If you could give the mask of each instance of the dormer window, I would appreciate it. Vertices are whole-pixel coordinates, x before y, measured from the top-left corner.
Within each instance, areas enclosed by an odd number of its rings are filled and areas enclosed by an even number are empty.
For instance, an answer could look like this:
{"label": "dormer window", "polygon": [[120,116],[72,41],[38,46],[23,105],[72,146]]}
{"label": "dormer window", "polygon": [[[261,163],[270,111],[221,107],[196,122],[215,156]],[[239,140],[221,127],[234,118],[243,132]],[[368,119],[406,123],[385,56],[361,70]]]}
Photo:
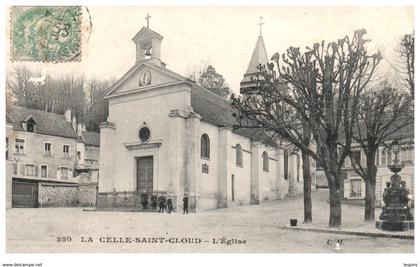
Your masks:
{"label": "dormer window", "polygon": [[22,127],[28,132],[35,132],[36,123],[34,119],[33,120],[32,115],[28,116],[22,123]]}
{"label": "dormer window", "polygon": [[27,126],[27,132],[34,132],[34,124],[30,123],[28,123]]}

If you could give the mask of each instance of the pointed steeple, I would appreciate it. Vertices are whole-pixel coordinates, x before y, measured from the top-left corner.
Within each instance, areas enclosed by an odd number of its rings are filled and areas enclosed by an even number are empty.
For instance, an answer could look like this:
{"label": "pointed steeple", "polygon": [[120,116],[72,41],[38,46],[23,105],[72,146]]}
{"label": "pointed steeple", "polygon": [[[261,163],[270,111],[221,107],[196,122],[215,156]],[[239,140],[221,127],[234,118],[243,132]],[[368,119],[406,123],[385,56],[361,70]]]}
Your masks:
{"label": "pointed steeple", "polygon": [[263,37],[260,35],[257,40],[257,42],[252,55],[248,68],[240,85],[240,92],[242,93],[246,93],[255,86],[255,83],[251,81],[251,77],[257,78],[258,72],[259,72],[257,67],[261,64],[261,65],[265,65],[269,62],[264,42]]}

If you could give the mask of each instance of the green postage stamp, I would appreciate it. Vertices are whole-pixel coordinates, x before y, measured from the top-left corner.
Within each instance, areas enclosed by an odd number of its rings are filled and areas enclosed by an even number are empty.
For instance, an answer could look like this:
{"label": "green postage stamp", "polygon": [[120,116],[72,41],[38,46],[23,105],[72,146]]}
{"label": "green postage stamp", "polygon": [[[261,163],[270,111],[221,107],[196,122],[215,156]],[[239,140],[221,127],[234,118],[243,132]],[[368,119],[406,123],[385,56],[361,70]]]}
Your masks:
{"label": "green postage stamp", "polygon": [[21,6],[15,6],[11,8],[11,56],[13,61],[31,61],[54,62],[80,61],[81,57],[81,7],[77,6],[35,6],[31,7]]}

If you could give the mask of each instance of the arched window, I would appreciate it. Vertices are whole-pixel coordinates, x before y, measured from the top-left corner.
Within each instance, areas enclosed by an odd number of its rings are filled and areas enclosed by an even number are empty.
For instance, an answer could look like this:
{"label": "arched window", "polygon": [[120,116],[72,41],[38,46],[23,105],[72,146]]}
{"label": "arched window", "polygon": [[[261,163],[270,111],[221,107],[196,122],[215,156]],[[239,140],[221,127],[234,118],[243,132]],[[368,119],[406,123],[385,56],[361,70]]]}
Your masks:
{"label": "arched window", "polygon": [[240,144],[237,144],[236,147],[236,166],[242,167],[243,165],[243,153],[242,148]]}
{"label": "arched window", "polygon": [[263,171],[264,171],[268,172],[269,170],[269,159],[268,154],[265,150],[262,155],[263,159]]}
{"label": "arched window", "polygon": [[210,142],[209,138],[207,134],[203,134],[201,137],[201,157],[206,158],[210,158]]}

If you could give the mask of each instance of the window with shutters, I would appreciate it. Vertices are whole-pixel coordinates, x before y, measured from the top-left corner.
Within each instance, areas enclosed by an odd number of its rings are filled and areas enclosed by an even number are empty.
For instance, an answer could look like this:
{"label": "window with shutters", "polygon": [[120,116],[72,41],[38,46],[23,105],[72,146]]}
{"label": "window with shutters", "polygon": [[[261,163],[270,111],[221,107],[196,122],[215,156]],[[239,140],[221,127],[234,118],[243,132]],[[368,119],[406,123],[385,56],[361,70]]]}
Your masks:
{"label": "window with shutters", "polygon": [[404,147],[400,153],[401,155],[401,161],[405,163],[412,163],[413,161],[413,148],[411,147],[406,147],[405,149]]}
{"label": "window with shutters", "polygon": [[351,180],[350,181],[350,197],[361,197],[362,195],[362,183],[361,179],[353,179]]}
{"label": "window with shutters", "polygon": [[63,145],[63,154],[62,154],[64,158],[70,158],[70,145]]}
{"label": "window with shutters", "polygon": [[25,140],[23,139],[15,139],[15,153],[18,154],[25,154]]}
{"label": "window with shutters", "polygon": [[52,144],[47,142],[45,143],[44,144],[44,155],[49,156],[53,155],[52,154],[51,152],[52,150]]}
{"label": "window with shutters", "polygon": [[69,168],[65,167],[60,167],[59,170],[59,172],[61,179],[68,179],[68,176]]}
{"label": "window with shutters", "polygon": [[38,176],[37,173],[38,167],[33,164],[25,164],[25,175],[28,176]]}
{"label": "window with shutters", "polygon": [[48,175],[48,169],[47,165],[41,165],[41,177],[46,178]]}
{"label": "window with shutters", "polygon": [[17,163],[13,163],[13,174],[16,175],[18,174],[18,167]]}

